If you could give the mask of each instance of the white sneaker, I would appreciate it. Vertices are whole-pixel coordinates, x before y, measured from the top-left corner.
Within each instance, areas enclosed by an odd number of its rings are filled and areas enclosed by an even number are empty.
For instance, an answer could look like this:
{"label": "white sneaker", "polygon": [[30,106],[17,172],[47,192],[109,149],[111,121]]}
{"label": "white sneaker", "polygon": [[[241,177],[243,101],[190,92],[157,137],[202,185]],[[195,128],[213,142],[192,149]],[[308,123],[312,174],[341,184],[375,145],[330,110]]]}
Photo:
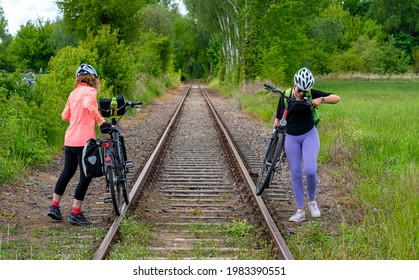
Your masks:
{"label": "white sneaker", "polygon": [[305,220],[305,212],[299,209],[298,209],[296,213],[291,217],[290,216],[289,221],[296,222],[301,222]]}
{"label": "white sneaker", "polygon": [[311,216],[315,218],[318,217],[322,216],[321,215],[320,211],[317,205],[316,201],[310,201],[309,204],[310,209],[311,213]]}

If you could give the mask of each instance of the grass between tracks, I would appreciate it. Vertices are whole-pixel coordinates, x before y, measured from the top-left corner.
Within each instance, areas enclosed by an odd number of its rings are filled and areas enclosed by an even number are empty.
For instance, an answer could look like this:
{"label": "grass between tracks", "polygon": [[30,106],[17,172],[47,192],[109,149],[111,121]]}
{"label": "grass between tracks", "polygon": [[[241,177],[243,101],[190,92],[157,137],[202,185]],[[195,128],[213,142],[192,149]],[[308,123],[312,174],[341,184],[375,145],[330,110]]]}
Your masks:
{"label": "grass between tracks", "polygon": [[[210,225],[197,222],[193,223],[188,226],[188,232],[185,238],[190,240],[186,245],[182,245],[181,235],[175,228],[170,231],[177,235],[178,241],[170,241],[166,233],[160,231],[154,226],[148,223],[141,221],[138,217],[131,216],[122,221],[119,232],[119,241],[113,247],[108,259],[114,260],[161,259],[179,260],[186,259],[195,259],[199,260],[208,259],[218,259],[231,258],[243,260],[255,259],[256,260],[270,260],[274,259],[272,252],[272,244],[267,243],[265,239],[260,237],[259,230],[246,221],[241,221],[237,220],[217,225]],[[222,247],[236,248],[233,255],[223,250]],[[162,244],[168,242],[177,242],[170,245],[171,249],[167,248]],[[164,250],[158,248],[165,248]]]}
{"label": "grass between tracks", "polygon": [[[336,208],[341,215],[337,230],[332,235],[328,229],[333,217],[324,217],[319,221],[310,221],[298,226],[295,235],[287,237],[288,243],[296,259],[375,259],[379,260],[402,259],[419,259],[418,230],[417,223],[419,219],[418,170],[419,151],[418,146],[419,114],[419,79],[317,79],[315,88],[328,92],[334,92],[342,98],[338,105],[322,105],[319,110],[321,121],[319,128],[321,147],[319,162],[335,167],[333,172],[340,194],[336,201]],[[248,85],[244,88],[228,88],[211,85],[242,105],[244,110],[263,120],[268,126],[272,126],[278,96],[265,93],[262,82],[257,85]]]}

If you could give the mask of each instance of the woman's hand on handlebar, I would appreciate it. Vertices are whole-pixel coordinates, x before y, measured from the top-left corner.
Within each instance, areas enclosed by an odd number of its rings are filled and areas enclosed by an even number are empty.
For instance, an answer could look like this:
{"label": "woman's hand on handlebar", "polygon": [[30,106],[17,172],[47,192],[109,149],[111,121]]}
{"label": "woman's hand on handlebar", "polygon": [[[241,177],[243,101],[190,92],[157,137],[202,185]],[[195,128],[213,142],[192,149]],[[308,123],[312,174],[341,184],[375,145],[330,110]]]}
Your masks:
{"label": "woman's hand on handlebar", "polygon": [[110,129],[111,129],[112,125],[106,122],[105,122],[101,125],[100,126],[100,130],[102,134],[106,134],[109,133]]}

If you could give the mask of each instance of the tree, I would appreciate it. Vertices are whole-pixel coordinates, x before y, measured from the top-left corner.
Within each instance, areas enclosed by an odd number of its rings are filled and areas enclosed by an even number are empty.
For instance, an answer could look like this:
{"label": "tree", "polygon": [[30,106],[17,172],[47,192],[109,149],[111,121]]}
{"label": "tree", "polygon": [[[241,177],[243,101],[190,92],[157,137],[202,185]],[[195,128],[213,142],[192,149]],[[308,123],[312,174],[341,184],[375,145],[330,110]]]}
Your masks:
{"label": "tree", "polygon": [[110,26],[111,30],[119,30],[118,39],[130,42],[135,40],[135,34],[137,34],[138,24],[136,15],[145,5],[159,2],[156,0],[63,0],[55,2],[63,14],[63,19],[67,29],[69,32],[73,32],[78,35],[80,39],[85,39],[88,33],[95,35],[102,25],[106,25]]}
{"label": "tree", "polygon": [[217,0],[202,1],[196,0],[183,0],[188,10],[192,17],[196,18],[199,26],[204,26],[210,33],[215,34],[220,38],[221,55],[220,64],[223,68],[220,73],[223,73],[223,78],[231,82],[238,82],[238,77],[241,54],[239,50],[241,33],[238,18],[241,6],[241,1]]}
{"label": "tree", "polygon": [[123,41],[118,41],[118,34],[116,30],[112,31],[110,27],[104,24],[100,29],[96,31],[96,35],[89,33],[86,39],[80,42],[78,48],[87,52],[93,52],[99,58],[96,62],[95,68],[101,76],[112,88],[114,96],[121,95],[126,95],[130,93],[133,87],[134,75],[133,71],[136,66],[134,62],[134,58],[130,54],[128,49],[125,45]]}
{"label": "tree", "polygon": [[67,46],[71,46],[76,47],[78,44],[79,40],[76,34],[72,33],[66,32],[64,23],[62,19],[58,19],[54,22],[50,24],[53,26],[53,31],[50,38],[49,44],[54,51],[55,55],[61,48],[63,48]]}
{"label": "tree", "polygon": [[419,0],[402,1],[392,0],[371,0],[371,5],[367,14],[368,17],[374,19],[382,25],[384,31],[388,34],[393,36],[395,40],[395,45],[406,51],[410,55],[412,55],[412,50],[419,44],[419,19],[417,15],[419,14]]}
{"label": "tree", "polygon": [[7,54],[14,67],[21,71],[30,68],[38,69],[43,66],[44,68],[48,63],[49,59],[54,55],[54,51],[49,44],[54,28],[50,22],[48,21],[44,23],[40,18],[34,23],[30,20],[24,25],[22,25],[15,38],[10,44],[7,49]]}
{"label": "tree", "polygon": [[368,11],[367,16],[370,18],[374,19],[378,22],[380,22],[383,27],[384,31],[391,35],[395,35],[401,32],[411,35],[415,36],[419,35],[419,20],[417,16],[419,13],[419,0],[402,1],[394,0],[371,0],[371,4]]}
{"label": "tree", "polygon": [[414,73],[418,74],[419,72],[419,49],[416,49],[413,53],[412,58],[413,56],[414,64]]}
{"label": "tree", "polygon": [[342,0],[344,9],[349,11],[352,16],[358,16],[362,18],[366,15],[368,11],[371,4],[371,2],[370,0],[364,1],[366,0],[346,0],[344,1],[343,2]]}
{"label": "tree", "polygon": [[403,73],[408,71],[410,67],[409,66],[410,58],[403,49],[397,48],[395,39],[391,35],[389,39],[380,49],[382,53],[381,59],[382,71],[383,74]]}
{"label": "tree", "polygon": [[8,23],[6,18],[4,16],[4,12],[2,7],[0,7],[0,69],[7,70],[11,70],[9,66],[7,66],[11,64],[8,62],[8,58],[6,54],[6,50],[12,40],[12,36],[8,33],[7,26]]}
{"label": "tree", "polygon": [[214,71],[217,71],[220,48],[213,36],[211,36],[210,32],[202,26],[198,26],[192,18],[188,17],[184,17],[178,14],[175,18],[174,23],[173,53],[174,55],[174,71],[176,72],[180,71],[180,73],[188,78],[204,78],[208,75],[214,75]]}

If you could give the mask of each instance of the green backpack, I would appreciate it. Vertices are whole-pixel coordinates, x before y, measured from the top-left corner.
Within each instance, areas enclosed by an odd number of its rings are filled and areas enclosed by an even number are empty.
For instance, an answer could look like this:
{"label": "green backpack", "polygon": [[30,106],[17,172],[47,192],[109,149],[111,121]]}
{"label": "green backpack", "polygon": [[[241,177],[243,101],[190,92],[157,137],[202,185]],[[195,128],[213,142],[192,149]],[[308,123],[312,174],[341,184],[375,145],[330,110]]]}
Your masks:
{"label": "green backpack", "polygon": [[[317,126],[319,124],[320,120],[317,110],[317,107],[311,107],[313,116],[313,118],[315,126]],[[311,101],[312,100],[311,91],[309,91],[305,94],[309,101]],[[289,97],[291,93],[292,88],[289,89],[285,91],[285,96]],[[285,108],[287,105],[287,100],[285,97],[284,100]]]}

